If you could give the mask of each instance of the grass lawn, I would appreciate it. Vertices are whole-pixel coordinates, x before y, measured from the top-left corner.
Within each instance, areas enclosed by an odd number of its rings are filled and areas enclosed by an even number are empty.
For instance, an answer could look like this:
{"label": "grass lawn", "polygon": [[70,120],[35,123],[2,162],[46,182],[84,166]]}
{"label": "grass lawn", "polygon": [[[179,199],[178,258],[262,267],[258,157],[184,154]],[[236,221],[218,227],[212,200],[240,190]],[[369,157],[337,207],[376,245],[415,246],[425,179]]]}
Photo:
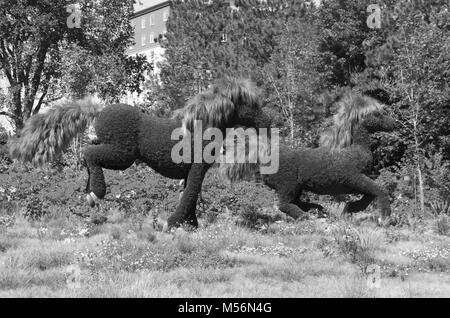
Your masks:
{"label": "grass lawn", "polygon": [[[348,220],[339,216],[339,206],[332,204],[327,205],[329,217],[296,222],[284,216],[273,206],[274,195],[265,189],[243,194],[249,200],[255,200],[254,196],[260,196],[263,207],[249,208],[232,200],[233,191],[241,192],[240,188],[231,190],[218,184],[213,173],[205,183],[205,207],[199,206],[200,228],[194,231],[179,229],[168,233],[161,231],[160,221],[166,219],[179,196],[175,181],[165,179],[147,171],[145,178],[137,170],[124,173],[108,171],[109,194],[100,210],[87,212],[82,197],[83,173],[52,174],[47,181],[21,171],[4,174],[7,183],[2,183],[4,197],[0,212],[0,297],[450,297],[450,236],[437,234],[436,220],[425,219],[412,226],[379,228],[369,218],[371,210]],[[31,193],[26,192],[31,185],[20,187],[20,174],[24,178],[42,186]],[[379,271],[381,275],[374,285],[367,282]],[[150,213],[140,213],[135,206],[147,207]],[[375,274],[367,273],[367,267],[375,264]],[[56,189],[64,189],[64,194],[58,194]]]}

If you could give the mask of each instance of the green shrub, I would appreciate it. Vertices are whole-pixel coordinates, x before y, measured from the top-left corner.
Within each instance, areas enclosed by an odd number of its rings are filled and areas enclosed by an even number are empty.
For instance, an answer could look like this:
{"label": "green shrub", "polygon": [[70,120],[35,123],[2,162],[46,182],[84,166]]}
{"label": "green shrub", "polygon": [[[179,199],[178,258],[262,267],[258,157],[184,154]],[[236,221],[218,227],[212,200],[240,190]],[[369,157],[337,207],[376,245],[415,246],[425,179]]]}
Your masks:
{"label": "green shrub", "polygon": [[40,199],[36,197],[32,197],[27,203],[25,208],[24,217],[31,220],[38,220],[46,214],[47,212],[44,206],[44,203]]}
{"label": "green shrub", "polygon": [[334,228],[332,232],[334,239],[339,251],[350,259],[351,262],[359,265],[363,269],[375,262],[375,252],[379,249],[382,242],[382,235],[378,231],[364,228],[358,229],[348,225],[339,225]]}
{"label": "green shrub", "polygon": [[437,218],[436,223],[436,229],[438,234],[443,235],[449,235],[450,233],[450,217],[446,215],[441,215]]}

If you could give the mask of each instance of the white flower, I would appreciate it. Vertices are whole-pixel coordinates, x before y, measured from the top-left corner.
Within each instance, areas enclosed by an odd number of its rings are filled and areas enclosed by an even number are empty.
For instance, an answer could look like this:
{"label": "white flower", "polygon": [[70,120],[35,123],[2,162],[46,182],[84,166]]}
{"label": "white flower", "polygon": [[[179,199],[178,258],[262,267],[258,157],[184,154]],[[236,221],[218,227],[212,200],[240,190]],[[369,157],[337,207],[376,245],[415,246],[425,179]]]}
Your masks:
{"label": "white flower", "polygon": [[88,229],[81,229],[78,234],[81,236],[86,236],[84,235],[88,234]]}

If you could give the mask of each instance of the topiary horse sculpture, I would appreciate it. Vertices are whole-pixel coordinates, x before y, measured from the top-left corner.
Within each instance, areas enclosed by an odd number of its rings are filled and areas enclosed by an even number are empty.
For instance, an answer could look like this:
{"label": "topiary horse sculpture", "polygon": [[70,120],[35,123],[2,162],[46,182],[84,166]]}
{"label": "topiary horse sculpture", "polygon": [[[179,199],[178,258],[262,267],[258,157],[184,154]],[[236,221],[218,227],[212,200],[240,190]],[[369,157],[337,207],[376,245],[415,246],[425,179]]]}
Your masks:
{"label": "topiary horse sculpture", "polygon": [[252,81],[227,77],[220,80],[204,92],[197,95],[189,101],[183,111],[183,123],[178,119],[168,119],[148,116],[133,106],[122,104],[116,104],[103,107],[91,101],[83,101],[68,103],[52,109],[46,113],[33,116],[27,121],[18,138],[9,143],[10,154],[16,159],[42,164],[52,160],[65,149],[76,135],[86,129],[87,125],[95,120],[95,129],[98,139],[97,144],[86,146],[84,157],[88,172],[87,199],[92,206],[106,195],[106,185],[102,169],[123,170],[128,168],[138,159],[165,177],[185,180],[185,190],[175,213],[168,218],[168,227],[178,226],[185,222],[193,226],[198,225],[195,211],[198,197],[205,174],[212,164],[204,161],[194,163],[192,151],[191,162],[174,163],[171,156],[172,149],[178,141],[171,138],[172,132],[183,125],[186,132],[194,128],[196,120],[202,121],[204,128],[214,127],[223,131],[238,124],[256,128],[270,124],[269,121],[262,111],[260,105],[260,92]]}
{"label": "topiary horse sculpture", "polygon": [[[395,127],[395,122],[383,109],[383,105],[376,100],[367,96],[362,96],[355,93],[347,93],[338,104],[338,111],[334,118],[334,125],[320,137],[320,148],[294,150],[280,144],[279,163],[279,169],[277,173],[269,175],[261,175],[262,181],[277,192],[279,199],[279,209],[285,213],[296,219],[304,216],[306,211],[314,208],[323,209],[320,205],[312,203],[300,201],[301,192],[308,191],[320,194],[336,195],[343,194],[362,194],[363,196],[359,201],[346,203],[344,213],[354,213],[366,209],[373,200],[377,199],[382,219],[386,219],[391,213],[389,198],[385,191],[378,186],[368,175],[372,168],[372,154],[370,148],[370,134],[381,131],[392,131]],[[251,164],[247,162],[255,162],[255,156],[260,157],[264,155],[250,152],[246,161],[241,158],[236,158],[234,162],[245,162],[232,164],[222,163],[220,167],[221,172],[228,180],[233,181],[245,179],[255,174],[259,168],[259,164]],[[261,151],[269,151],[264,147],[249,147]]]}

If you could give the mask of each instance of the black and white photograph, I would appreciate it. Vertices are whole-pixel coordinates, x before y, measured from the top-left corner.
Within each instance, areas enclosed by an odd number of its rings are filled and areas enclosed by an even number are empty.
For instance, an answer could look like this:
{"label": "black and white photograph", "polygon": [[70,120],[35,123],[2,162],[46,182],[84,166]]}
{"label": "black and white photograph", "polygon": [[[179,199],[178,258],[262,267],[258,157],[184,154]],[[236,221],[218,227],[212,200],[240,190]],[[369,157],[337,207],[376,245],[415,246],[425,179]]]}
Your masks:
{"label": "black and white photograph", "polygon": [[450,298],[450,0],[0,0],[0,298],[135,298],[171,301],[167,313],[193,313],[206,316],[222,313],[278,313],[284,308],[298,308],[298,298]]}

